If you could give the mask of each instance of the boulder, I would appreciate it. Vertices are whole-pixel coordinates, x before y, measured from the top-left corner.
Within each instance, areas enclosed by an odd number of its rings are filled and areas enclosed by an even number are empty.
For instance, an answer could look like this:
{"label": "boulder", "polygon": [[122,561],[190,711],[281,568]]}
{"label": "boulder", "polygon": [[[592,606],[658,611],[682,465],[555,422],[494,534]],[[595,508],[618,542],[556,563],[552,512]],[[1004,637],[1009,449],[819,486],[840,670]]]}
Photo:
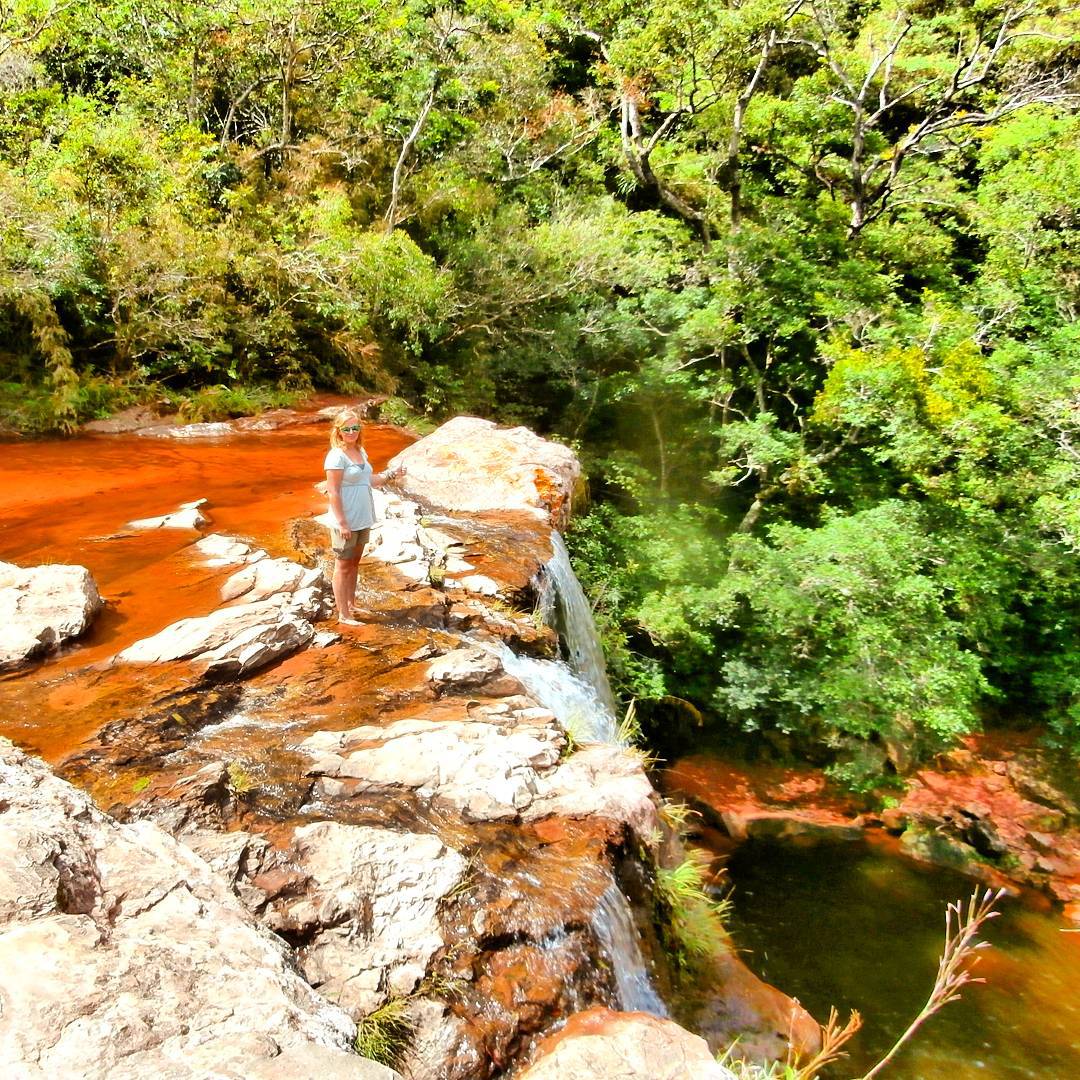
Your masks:
{"label": "boulder", "polygon": [[435,953],[445,945],[438,917],[438,902],[459,883],[467,867],[465,859],[436,836],[322,822],[296,828],[288,859],[310,882],[303,894],[271,901],[265,917],[270,928],[306,942],[297,953],[301,972],[312,985],[355,1016],[367,1014],[391,996],[406,996],[415,990]]}
{"label": "boulder", "polygon": [[310,569],[290,560],[282,558],[273,559],[265,558],[245,566],[228,578],[221,588],[222,599],[229,601],[243,596],[249,602],[268,598],[279,593],[291,593],[298,589],[314,585],[322,578],[319,569]]}
{"label": "boulder", "polygon": [[257,561],[251,558],[254,553],[263,558],[265,552],[253,552],[250,545],[234,537],[218,533],[214,533],[204,536],[192,544],[192,548],[205,558],[208,565],[218,566],[247,561]]}
{"label": "boulder", "polygon": [[259,670],[278,659],[292,654],[312,641],[315,633],[313,624],[286,611],[276,622],[250,627],[222,646],[201,655],[198,659],[208,661],[207,674],[221,679],[242,678]]}
{"label": "boulder", "polygon": [[276,625],[284,616],[281,598],[275,597],[251,603],[221,608],[205,616],[179,620],[151,637],[140,640],[122,651],[117,657],[120,661],[132,663],[159,663],[201,657],[210,653],[218,654],[232,642],[252,629]]}
{"label": "boulder", "polygon": [[453,650],[437,658],[428,665],[427,678],[437,693],[454,692],[470,692],[482,689],[494,696],[520,693],[523,688],[517,680],[506,674],[499,658],[495,653],[483,649],[467,647]]}
{"label": "boulder", "polygon": [[27,568],[0,562],[0,670],[10,669],[55,649],[62,643],[83,633],[104,604],[89,570],[78,565],[49,565]]}
{"label": "boulder", "polygon": [[354,1024],[341,1009],[322,998],[291,969],[284,942],[256,926],[223,881],[195,854],[148,821],[123,826],[96,809],[90,798],[52,775],[44,765],[0,739],[0,1075],[33,1078],[72,1076],[100,1080],[158,1075],[166,1077],[323,1075],[363,1080],[387,1080],[397,1074],[351,1053]]}
{"label": "boulder", "polygon": [[[316,634],[312,622],[329,612],[329,589],[320,571],[283,559],[260,558],[250,563],[227,580],[222,590],[227,599],[242,596],[246,602],[223,607],[205,616],[179,620],[150,637],[140,640],[119,653],[116,660],[127,663],[160,663],[189,659],[204,664],[212,678],[242,678],[309,644]],[[221,538],[205,549],[214,558],[228,558],[230,550]]]}
{"label": "boulder", "polygon": [[581,467],[571,448],[542,439],[524,427],[504,429],[489,421],[472,417],[456,417],[391,460],[386,471],[399,491],[426,504],[450,511],[525,510],[561,529],[569,519],[572,501],[581,477]]}
{"label": "boulder", "polygon": [[327,797],[359,791],[409,789],[423,798],[436,797],[460,809],[466,820],[512,820],[535,800],[539,777],[555,767],[566,740],[550,713],[543,713],[547,722],[527,721],[516,727],[511,714],[504,723],[465,719],[458,721],[411,719],[396,721],[381,727],[363,727],[344,732],[321,732],[300,744],[300,749],[316,757],[309,774],[320,778],[320,791]]}
{"label": "boulder", "polygon": [[705,1041],[672,1022],[642,1013],[617,1013],[598,1007],[571,1017],[564,1029],[541,1045],[538,1060],[518,1076],[518,1080],[564,1080],[568,1078],[607,1077],[623,1080],[735,1080],[735,1074],[716,1062]]}

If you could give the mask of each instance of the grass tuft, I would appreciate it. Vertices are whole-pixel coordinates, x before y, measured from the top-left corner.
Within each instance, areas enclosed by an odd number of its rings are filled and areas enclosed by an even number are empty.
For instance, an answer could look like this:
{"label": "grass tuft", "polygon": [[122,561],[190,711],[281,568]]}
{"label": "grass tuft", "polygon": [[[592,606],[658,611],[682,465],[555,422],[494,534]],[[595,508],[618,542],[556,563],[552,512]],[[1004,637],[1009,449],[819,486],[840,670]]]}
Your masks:
{"label": "grass tuft", "polygon": [[681,967],[691,967],[695,962],[731,951],[731,941],[724,924],[731,907],[729,899],[714,900],[707,888],[707,856],[692,848],[689,857],[677,867],[657,870],[654,894],[662,932],[668,940]]}
{"label": "grass tuft", "polygon": [[388,1001],[370,1013],[358,1020],[354,1048],[357,1054],[391,1068],[397,1068],[409,1046],[416,1029],[406,1012],[409,998],[396,998]]}

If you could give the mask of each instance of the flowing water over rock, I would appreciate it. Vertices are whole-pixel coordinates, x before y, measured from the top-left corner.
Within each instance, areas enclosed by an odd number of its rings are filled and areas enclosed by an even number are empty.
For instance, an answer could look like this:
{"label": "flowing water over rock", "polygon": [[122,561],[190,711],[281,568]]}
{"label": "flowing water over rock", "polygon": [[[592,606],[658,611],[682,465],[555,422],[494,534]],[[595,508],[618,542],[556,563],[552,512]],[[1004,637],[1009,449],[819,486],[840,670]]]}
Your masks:
{"label": "flowing water over rock", "polygon": [[575,674],[564,662],[540,659],[514,653],[505,646],[500,646],[499,656],[506,671],[519,680],[536,700],[553,712],[565,729],[579,743],[592,742],[613,743],[617,742],[617,728],[613,712],[604,704],[594,684]]}
{"label": "flowing water over rock", "polygon": [[654,987],[643,957],[629,904],[616,882],[613,880],[599,900],[592,924],[603,951],[611,963],[617,985],[619,1007],[624,1011],[641,1011],[660,1017],[668,1017],[669,1013]]}
{"label": "flowing water over rock", "polygon": [[567,647],[569,665],[576,674],[593,688],[600,707],[608,714],[613,732],[615,727],[616,705],[606,671],[606,664],[589,603],[571,565],[568,551],[560,534],[554,530],[551,539],[553,555],[544,568],[540,592],[540,608],[545,620],[559,632]]}

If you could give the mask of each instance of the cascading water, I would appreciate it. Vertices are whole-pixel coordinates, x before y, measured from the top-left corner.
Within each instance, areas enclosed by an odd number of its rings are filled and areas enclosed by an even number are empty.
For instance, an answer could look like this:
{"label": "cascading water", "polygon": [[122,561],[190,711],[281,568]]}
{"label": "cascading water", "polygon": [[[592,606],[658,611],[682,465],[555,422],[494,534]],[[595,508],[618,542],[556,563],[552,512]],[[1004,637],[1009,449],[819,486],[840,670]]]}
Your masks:
{"label": "cascading water", "polygon": [[[619,742],[615,702],[606,673],[605,661],[590,607],[572,567],[568,551],[559,533],[552,532],[553,557],[543,568],[539,584],[539,607],[546,622],[558,632],[567,652],[566,661],[543,660],[515,654],[506,644],[498,649],[504,669],[519,680],[536,701],[551,711],[577,742]],[[594,909],[591,930],[615,977],[619,1008],[625,1011],[642,1011],[665,1019],[670,1013],[653,987],[642,953],[629,904],[613,877]],[[553,940],[551,948],[561,947],[562,942]]]}
{"label": "cascading water", "polygon": [[539,592],[540,609],[545,621],[559,633],[567,648],[569,665],[578,676],[594,688],[597,699],[614,721],[616,706],[607,675],[605,659],[589,603],[571,565],[569,554],[561,535],[554,530],[551,537],[554,556],[543,567]]}
{"label": "cascading water", "polygon": [[602,950],[610,962],[615,976],[620,1009],[624,1011],[639,1011],[665,1018],[669,1016],[668,1011],[653,987],[643,958],[628,902],[613,879],[611,884],[600,898],[592,922],[592,929]]}
{"label": "cascading water", "polygon": [[578,742],[618,742],[618,736],[614,713],[607,708],[598,696],[595,686],[574,674],[564,662],[538,659],[513,653],[507,645],[500,645],[499,653],[504,669],[522,683],[532,697],[555,715],[564,729]]}

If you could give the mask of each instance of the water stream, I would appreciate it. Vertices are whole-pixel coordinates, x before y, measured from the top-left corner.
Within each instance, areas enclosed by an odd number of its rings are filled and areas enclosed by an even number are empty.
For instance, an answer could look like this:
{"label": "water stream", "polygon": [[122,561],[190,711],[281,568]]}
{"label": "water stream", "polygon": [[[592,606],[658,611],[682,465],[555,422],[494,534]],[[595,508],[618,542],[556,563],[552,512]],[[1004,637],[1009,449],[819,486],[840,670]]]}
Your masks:
{"label": "water stream", "polygon": [[669,1012],[654,988],[642,954],[637,933],[628,902],[613,878],[611,883],[600,899],[592,921],[593,932],[603,952],[611,963],[617,986],[619,1008],[625,1011],[639,1011],[666,1018]]}
{"label": "water stream", "polygon": [[514,653],[503,644],[499,649],[499,655],[505,670],[519,680],[536,700],[555,715],[563,727],[577,743],[596,742],[614,743],[618,741],[617,728],[613,712],[608,709],[598,695],[596,687],[572,671],[565,662],[539,659]]}
{"label": "water stream", "polygon": [[589,603],[571,565],[569,554],[561,535],[553,530],[552,537],[553,556],[544,567],[540,587],[540,610],[546,622],[558,632],[567,649],[569,666],[585,682],[593,688],[598,702],[611,718],[613,729],[615,725],[616,705],[607,675],[605,659]]}

